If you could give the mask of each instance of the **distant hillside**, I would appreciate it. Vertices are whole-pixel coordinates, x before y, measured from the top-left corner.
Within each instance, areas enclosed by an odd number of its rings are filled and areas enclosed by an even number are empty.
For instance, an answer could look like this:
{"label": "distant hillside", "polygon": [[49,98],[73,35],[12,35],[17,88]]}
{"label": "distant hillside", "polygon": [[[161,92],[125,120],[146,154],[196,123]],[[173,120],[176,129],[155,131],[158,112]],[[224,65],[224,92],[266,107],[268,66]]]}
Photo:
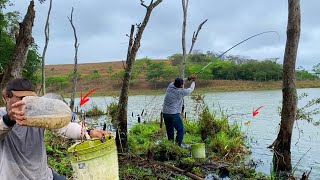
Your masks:
{"label": "distant hillside", "polygon": [[[100,88],[92,95],[118,95],[120,91],[122,81],[121,80],[122,76],[121,71],[123,71],[123,61],[117,61],[115,62],[88,63],[78,64],[78,74],[79,76],[77,90],[77,96],[81,91],[85,92],[95,88]],[[221,91],[257,90],[274,89],[281,89],[282,81],[267,81],[263,82],[259,81],[229,80],[204,80],[200,77],[198,78],[196,87],[196,91],[200,92]],[[46,76],[47,92],[52,92],[61,93],[69,96],[71,92],[72,82],[73,64],[62,64],[60,65],[46,65],[45,69],[46,71]],[[152,81],[147,81],[146,74],[146,69],[151,65],[141,64],[142,61],[140,61],[139,69],[134,73],[134,77],[130,82],[130,94],[145,94],[146,92],[158,90],[155,92],[164,93],[167,86],[177,75],[177,68],[173,72],[169,71],[170,77],[160,79]],[[316,88],[320,88],[320,81],[316,80],[312,81],[308,80],[297,81],[297,87],[302,88],[308,88],[312,87]],[[171,60],[152,60],[152,62],[163,62],[163,65],[170,66]],[[152,69],[162,68],[160,67],[154,66]],[[139,62],[136,60],[135,65],[137,66]],[[205,76],[205,73],[201,74]]]}
{"label": "distant hillside", "polygon": [[[88,63],[78,64],[78,73],[80,77],[78,81],[78,91],[82,90],[85,91],[97,87],[102,91],[119,91],[121,84],[121,78],[113,79],[116,77],[112,77],[123,69],[123,61],[116,61],[114,62],[110,62]],[[57,65],[46,65],[45,68],[46,76],[46,80],[48,92],[58,92],[67,93],[71,92],[71,82],[74,65],[72,64],[61,64]],[[145,81],[144,76],[144,72],[140,72],[138,79],[131,82],[130,89],[150,89],[149,83]],[[153,60],[151,61],[170,63],[170,60]]]}

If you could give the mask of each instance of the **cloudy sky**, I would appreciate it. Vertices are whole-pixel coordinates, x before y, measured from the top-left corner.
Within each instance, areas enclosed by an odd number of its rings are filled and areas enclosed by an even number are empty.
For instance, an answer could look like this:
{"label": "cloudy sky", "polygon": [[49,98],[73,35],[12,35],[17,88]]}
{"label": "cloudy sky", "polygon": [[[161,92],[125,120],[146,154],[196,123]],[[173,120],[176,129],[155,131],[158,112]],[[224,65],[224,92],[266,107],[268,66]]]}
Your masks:
{"label": "cloudy sky", "polygon": [[[257,59],[272,58],[280,58],[279,62],[282,63],[286,38],[287,14],[288,0],[190,0],[189,4],[187,26],[187,44],[189,50],[192,34],[203,20],[208,19],[200,33],[194,49],[198,49],[204,51],[222,52],[244,39],[258,33],[265,31],[277,31],[279,36],[273,33],[259,36],[231,50],[227,55],[239,55]],[[130,25],[141,22],[145,13],[145,8],[141,6],[139,0],[116,0],[112,1],[100,0],[54,0],[53,5],[50,26],[50,40],[46,58],[47,64],[73,64],[74,49],[73,45],[74,41],[72,29],[67,18],[70,14],[72,6],[74,9],[74,20],[80,45],[79,50],[79,63],[114,61],[124,60],[126,56],[128,36],[126,37],[130,30]],[[158,59],[163,59],[175,53],[181,53],[181,43],[182,9],[181,0],[163,0],[162,4],[155,8],[143,36],[137,58],[147,57]],[[320,23],[318,19],[319,15],[320,0],[301,0],[302,19],[300,40],[297,63],[297,67],[301,66],[310,71],[314,65],[320,62],[320,52],[318,44],[320,40]],[[44,45],[44,29],[49,0],[42,5],[37,1],[35,6],[36,16],[33,33],[36,42],[40,47],[39,52],[41,52]],[[8,10],[18,10],[23,15],[25,15],[29,0],[12,0],[15,5]]]}

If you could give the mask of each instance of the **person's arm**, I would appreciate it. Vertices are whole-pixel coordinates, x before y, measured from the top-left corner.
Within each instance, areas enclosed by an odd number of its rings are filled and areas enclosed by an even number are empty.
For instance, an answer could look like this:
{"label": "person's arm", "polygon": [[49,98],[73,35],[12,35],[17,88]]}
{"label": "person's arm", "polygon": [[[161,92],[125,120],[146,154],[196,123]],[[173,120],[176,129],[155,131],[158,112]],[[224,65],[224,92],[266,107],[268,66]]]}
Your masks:
{"label": "person's arm", "polygon": [[59,129],[52,129],[52,131],[59,135],[64,137],[73,139],[77,140],[81,139],[81,125],[75,122],[70,122],[68,125]]}
{"label": "person's arm", "polygon": [[185,89],[183,89],[183,96],[187,96],[188,95],[194,90],[195,86],[195,81],[192,81],[192,82],[189,88]]}
{"label": "person's arm", "polygon": [[25,119],[24,114],[20,109],[23,104],[25,104],[21,101],[19,101],[13,104],[12,104],[10,109],[8,113],[5,109],[6,108],[0,108],[0,141],[4,139],[4,138],[12,128],[15,124],[22,125],[23,125],[23,123],[26,118]]}
{"label": "person's arm", "polygon": [[[82,130],[82,126],[79,124],[75,122],[70,122],[68,125],[62,128],[58,129],[53,129],[51,130],[61,136],[68,138],[79,140],[80,140],[83,135],[81,133]],[[101,130],[95,129],[91,129],[87,131],[89,132],[88,133],[91,138],[100,138],[104,135],[102,134],[106,135],[110,134],[109,132]],[[77,118],[76,115],[75,118]]]}
{"label": "person's arm", "polygon": [[9,118],[8,117],[7,113],[5,116],[0,117],[0,140],[1,142],[4,138],[12,128],[14,124],[11,127],[10,124],[8,126],[6,123],[8,119],[5,118]]}

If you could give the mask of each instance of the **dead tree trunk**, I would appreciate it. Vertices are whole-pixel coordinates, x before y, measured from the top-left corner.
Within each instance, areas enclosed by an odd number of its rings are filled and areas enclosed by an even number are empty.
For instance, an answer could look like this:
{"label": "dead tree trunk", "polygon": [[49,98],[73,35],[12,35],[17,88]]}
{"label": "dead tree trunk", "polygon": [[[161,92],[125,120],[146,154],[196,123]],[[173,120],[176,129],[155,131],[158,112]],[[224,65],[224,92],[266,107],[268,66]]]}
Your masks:
{"label": "dead tree trunk", "polygon": [[186,42],[185,38],[186,30],[187,12],[188,8],[188,0],[182,0],[183,13],[183,17],[182,32],[182,52],[183,50],[182,56],[182,60],[180,70],[180,77],[183,78],[185,77],[185,67],[187,58],[186,49]]}
{"label": "dead tree trunk", "polygon": [[127,112],[128,96],[129,86],[132,70],[136,56],[140,46],[140,42],[145,28],[148,22],[152,11],[156,6],[162,2],[162,0],[156,0],[155,2],[151,1],[149,5],[145,5],[143,0],[140,0],[142,6],[146,7],[146,13],[143,22],[137,25],[137,31],[133,39],[134,30],[135,26],[133,24],[131,27],[127,57],[125,64],[125,73],[122,82],[123,82],[119,99],[118,110],[118,122],[116,134],[116,139],[118,150],[122,152],[127,152],[128,147],[127,140]]}
{"label": "dead tree trunk", "polygon": [[50,16],[52,5],[52,0],[50,0],[50,1],[47,17],[45,27],[45,44],[42,55],[42,74],[41,91],[41,92],[43,96],[46,92],[45,79],[45,57],[49,41],[49,22]]}
{"label": "dead tree trunk", "polygon": [[70,107],[73,112],[74,109],[74,102],[76,90],[77,84],[77,63],[78,59],[77,57],[78,53],[78,49],[79,45],[78,41],[75,27],[73,23],[73,12],[74,8],[72,7],[71,15],[70,18],[68,17],[69,20],[73,30],[75,42],[74,43],[75,52],[74,59],[74,70],[73,77],[72,92],[71,96]]}
{"label": "dead tree trunk", "polygon": [[32,30],[33,25],[35,17],[34,5],[34,1],[30,1],[30,3],[28,7],[28,10],[24,18],[22,23],[19,23],[19,32],[16,33],[16,44],[14,49],[13,52],[12,58],[5,71],[0,85],[0,88],[3,89],[6,85],[9,80],[13,78],[21,77],[22,75],[22,71],[27,59],[28,49],[29,51],[29,46],[33,43]]}
{"label": "dead tree trunk", "polygon": [[[185,78],[185,73],[186,63],[188,55],[190,55],[193,49],[195,43],[197,39],[199,33],[202,27],[207,21],[207,19],[200,24],[197,31],[193,33],[192,42],[190,49],[188,54],[186,54],[186,42],[185,38],[186,30],[187,12],[188,8],[188,1],[190,0],[182,0],[183,13],[183,17],[182,34],[182,48],[183,52],[182,57],[182,61],[180,67],[180,76],[181,78]],[[184,115],[184,101],[183,103],[182,110],[181,114]],[[184,85],[183,86],[184,88]],[[185,119],[185,116],[184,117]]]}
{"label": "dead tree trunk", "polygon": [[279,175],[279,172],[289,172],[292,170],[291,157],[291,142],[293,126],[294,122],[296,118],[297,104],[297,95],[295,81],[296,83],[295,74],[295,69],[297,53],[299,43],[300,33],[300,23],[301,19],[300,10],[300,0],[288,0],[288,16],[287,35],[287,39],[284,57],[283,68],[283,85],[282,89],[283,95],[280,130],[276,139],[273,144],[274,153],[273,157],[274,169]]}

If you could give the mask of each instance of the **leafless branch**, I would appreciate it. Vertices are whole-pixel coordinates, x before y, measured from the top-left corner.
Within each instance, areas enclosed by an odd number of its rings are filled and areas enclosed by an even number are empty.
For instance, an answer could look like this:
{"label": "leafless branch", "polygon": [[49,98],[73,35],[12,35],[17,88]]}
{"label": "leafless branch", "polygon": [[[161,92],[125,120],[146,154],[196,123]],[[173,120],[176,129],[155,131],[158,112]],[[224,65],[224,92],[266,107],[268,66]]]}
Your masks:
{"label": "leafless branch", "polygon": [[192,45],[191,46],[188,54],[190,55],[191,54],[195,43],[197,39],[199,33],[202,27],[207,21],[209,19],[207,19],[201,23],[198,28],[196,32],[194,31],[192,39]]}
{"label": "leafless branch", "polygon": [[45,26],[45,44],[42,55],[42,77],[41,92],[43,96],[46,92],[45,81],[45,57],[49,41],[49,23],[50,15],[52,7],[52,0],[50,0],[48,12]]}
{"label": "leafless branch", "polygon": [[144,4],[144,0],[140,0],[142,6],[145,6],[143,7],[147,8],[149,7]]}
{"label": "leafless branch", "polygon": [[76,29],[73,23],[73,14],[74,8],[72,7],[70,18],[68,17],[69,20],[73,30],[74,34],[74,40],[75,38],[74,46],[75,50],[74,61],[74,68],[73,79],[73,83],[71,99],[70,106],[71,110],[73,110],[74,105],[74,101],[76,89],[77,79],[77,63],[78,57],[77,59],[78,52],[78,48],[80,44],[78,42],[76,31]]}

